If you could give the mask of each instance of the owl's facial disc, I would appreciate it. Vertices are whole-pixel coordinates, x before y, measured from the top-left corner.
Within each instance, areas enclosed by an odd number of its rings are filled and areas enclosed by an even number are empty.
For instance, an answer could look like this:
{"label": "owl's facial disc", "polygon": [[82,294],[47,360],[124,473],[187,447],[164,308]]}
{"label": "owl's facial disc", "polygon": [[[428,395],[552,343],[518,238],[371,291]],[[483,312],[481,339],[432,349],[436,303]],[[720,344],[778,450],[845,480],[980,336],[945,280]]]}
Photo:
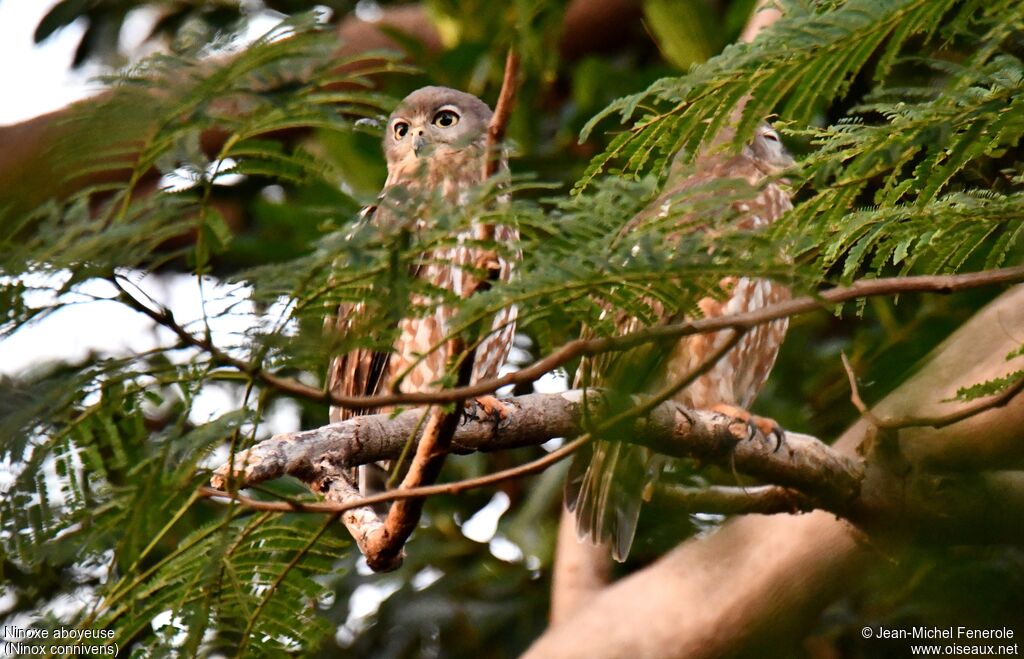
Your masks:
{"label": "owl's facial disc", "polygon": [[429,161],[432,165],[452,162],[453,158],[468,148],[476,148],[483,143],[492,112],[484,103],[475,97],[460,91],[442,87],[425,87],[412,93],[401,102],[390,118],[384,138],[384,148],[390,169],[412,171],[421,163]]}

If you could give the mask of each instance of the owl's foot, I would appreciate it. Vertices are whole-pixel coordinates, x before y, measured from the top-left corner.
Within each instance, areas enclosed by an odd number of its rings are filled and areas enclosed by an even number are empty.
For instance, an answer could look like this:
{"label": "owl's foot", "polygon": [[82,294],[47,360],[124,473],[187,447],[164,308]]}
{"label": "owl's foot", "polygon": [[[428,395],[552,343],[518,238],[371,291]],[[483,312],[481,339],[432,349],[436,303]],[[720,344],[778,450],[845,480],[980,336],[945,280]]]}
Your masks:
{"label": "owl's foot", "polygon": [[486,395],[466,401],[465,406],[465,416],[470,419],[475,420],[492,420],[497,424],[507,419],[509,414],[507,404],[502,402],[494,396]]}
{"label": "owl's foot", "polygon": [[727,404],[716,404],[711,407],[712,410],[738,419],[748,424],[751,432],[751,438],[758,431],[770,440],[774,440],[775,445],[772,452],[776,452],[784,445],[785,433],[782,427],[773,419],[755,415],[742,408]]}

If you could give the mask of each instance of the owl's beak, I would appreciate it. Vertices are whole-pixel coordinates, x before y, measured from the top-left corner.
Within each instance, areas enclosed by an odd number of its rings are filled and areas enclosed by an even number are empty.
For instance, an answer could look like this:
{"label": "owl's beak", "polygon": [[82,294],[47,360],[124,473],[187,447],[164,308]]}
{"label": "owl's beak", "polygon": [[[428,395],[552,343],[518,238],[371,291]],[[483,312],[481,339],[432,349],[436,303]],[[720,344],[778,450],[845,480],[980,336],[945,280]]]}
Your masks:
{"label": "owl's beak", "polygon": [[418,135],[414,137],[413,146],[413,150],[417,157],[427,148],[428,144],[426,138],[422,135]]}

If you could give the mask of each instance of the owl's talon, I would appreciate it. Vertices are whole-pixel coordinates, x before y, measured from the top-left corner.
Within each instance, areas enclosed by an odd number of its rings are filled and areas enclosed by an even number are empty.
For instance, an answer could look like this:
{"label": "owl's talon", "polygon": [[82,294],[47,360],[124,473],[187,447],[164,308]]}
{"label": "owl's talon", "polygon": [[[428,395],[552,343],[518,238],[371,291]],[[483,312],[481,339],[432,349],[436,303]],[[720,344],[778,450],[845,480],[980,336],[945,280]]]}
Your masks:
{"label": "owl's talon", "polygon": [[759,434],[774,442],[773,453],[778,452],[785,442],[785,431],[774,419],[754,415],[743,409],[729,404],[717,404],[710,408],[715,411],[737,419],[746,423],[749,429],[747,440],[752,440]]}
{"label": "owl's talon", "polygon": [[779,424],[769,419],[772,423],[772,427],[766,436],[770,439],[775,439],[775,446],[772,453],[777,453],[785,443],[785,431]]}
{"label": "owl's talon", "polygon": [[745,420],[747,431],[746,441],[752,441],[756,439],[760,431],[759,427],[750,419]]}
{"label": "owl's talon", "polygon": [[[466,417],[475,420],[489,419],[498,424],[507,419],[509,414],[506,404],[502,402],[494,396],[487,395],[474,398],[474,399],[465,402],[466,413]],[[477,415],[476,410],[481,410],[482,415]]]}

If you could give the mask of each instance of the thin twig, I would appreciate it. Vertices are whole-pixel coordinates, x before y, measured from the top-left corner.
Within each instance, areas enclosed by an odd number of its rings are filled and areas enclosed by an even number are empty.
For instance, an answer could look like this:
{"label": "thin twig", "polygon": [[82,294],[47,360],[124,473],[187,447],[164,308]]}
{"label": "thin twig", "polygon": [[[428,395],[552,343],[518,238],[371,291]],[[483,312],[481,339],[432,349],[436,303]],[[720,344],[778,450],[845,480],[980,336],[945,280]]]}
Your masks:
{"label": "thin twig", "polygon": [[841,358],[849,380],[851,389],[851,401],[865,419],[881,430],[896,430],[919,427],[928,427],[939,429],[967,419],[983,412],[1006,405],[1024,389],[1024,377],[1020,378],[997,395],[976,401],[972,404],[950,413],[923,417],[881,418],[874,414],[866,405],[860,396],[855,375],[845,353],[841,353]]}
{"label": "thin twig", "polygon": [[928,275],[860,280],[848,286],[839,286],[817,293],[766,306],[754,311],[700,319],[640,330],[618,336],[571,340],[543,358],[517,371],[470,385],[433,392],[393,393],[370,396],[342,396],[269,372],[256,365],[231,357],[207,341],[184,330],[167,310],[155,311],[133,297],[119,285],[124,302],[174,332],[182,342],[207,351],[216,362],[230,366],[285,394],[349,409],[367,409],[405,405],[448,403],[488,394],[506,386],[533,382],[549,372],[577,358],[611,352],[621,352],[646,343],[729,329],[747,329],[779,319],[797,315],[857,299],[914,292],[951,293],[987,286],[1015,284],[1024,281],[1024,265],[994,270],[954,275]]}
{"label": "thin twig", "polygon": [[971,417],[983,412],[1006,405],[1018,394],[1024,389],[1024,376],[1009,387],[997,395],[987,400],[979,400],[957,411],[946,414],[927,417],[917,417],[904,420],[895,420],[890,422],[896,427],[902,428],[921,427],[929,427],[940,429]]}
{"label": "thin twig", "polygon": [[510,48],[507,54],[502,85],[492,118],[488,128],[486,145],[484,171],[484,179],[491,178],[497,171],[501,160],[500,153],[502,142],[504,141],[510,116],[515,103],[520,63],[520,57],[514,48]]}
{"label": "thin twig", "polygon": [[876,427],[880,429],[887,427],[885,423],[875,415],[871,411],[861,398],[856,376],[845,352],[841,352],[841,360],[847,375],[851,392],[850,396],[851,402],[861,415]]}

